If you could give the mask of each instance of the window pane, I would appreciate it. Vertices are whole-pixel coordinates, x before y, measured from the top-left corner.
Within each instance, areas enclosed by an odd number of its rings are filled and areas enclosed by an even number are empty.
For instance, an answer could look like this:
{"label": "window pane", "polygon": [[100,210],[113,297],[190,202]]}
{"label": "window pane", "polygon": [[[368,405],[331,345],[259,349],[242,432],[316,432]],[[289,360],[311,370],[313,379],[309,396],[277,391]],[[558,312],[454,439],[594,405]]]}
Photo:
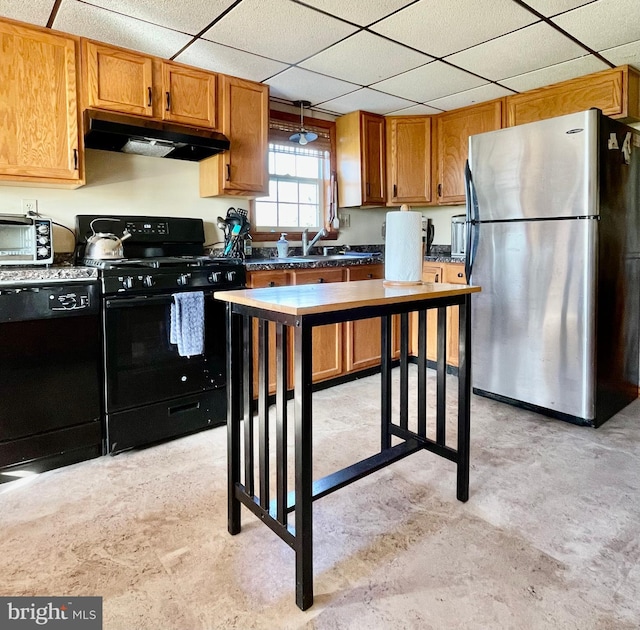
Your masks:
{"label": "window pane", "polygon": [[298,186],[297,182],[278,181],[278,200],[281,202],[298,202]]}
{"label": "window pane", "polygon": [[282,204],[282,202],[279,206],[279,226],[295,227],[299,227],[298,214],[298,204]]}
{"label": "window pane", "polygon": [[268,197],[262,197],[260,201],[270,201],[277,202],[277,180],[269,180],[269,193]]}
{"label": "window pane", "polygon": [[315,227],[321,225],[318,215],[318,206],[312,205],[299,205],[300,222],[300,226],[305,227]]}
{"label": "window pane", "polygon": [[298,177],[311,178],[319,178],[319,159],[315,157],[303,156],[297,156],[297,170],[296,174]]}
{"label": "window pane", "polygon": [[296,167],[295,163],[296,157],[294,154],[280,153],[279,152],[275,154],[275,168],[272,172],[277,175],[286,175],[295,176],[296,172]]}
{"label": "window pane", "polygon": [[301,183],[299,186],[299,199],[300,203],[311,204],[317,204],[318,200],[318,186],[314,184]]}
{"label": "window pane", "polygon": [[274,173],[275,171],[275,155],[273,152],[269,151],[268,156],[268,165],[269,173]]}
{"label": "window pane", "polygon": [[256,224],[260,226],[278,226],[278,219],[277,204],[260,200],[256,202],[255,206]]}

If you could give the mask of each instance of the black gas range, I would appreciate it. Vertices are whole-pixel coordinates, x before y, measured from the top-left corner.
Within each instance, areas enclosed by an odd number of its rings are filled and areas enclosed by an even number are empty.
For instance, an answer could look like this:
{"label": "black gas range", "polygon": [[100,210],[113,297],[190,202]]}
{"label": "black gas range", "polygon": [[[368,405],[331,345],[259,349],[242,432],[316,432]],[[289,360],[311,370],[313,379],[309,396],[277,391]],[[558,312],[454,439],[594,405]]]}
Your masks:
{"label": "black gas range", "polygon": [[[113,454],[131,448],[146,445],[226,423],[226,364],[225,305],[213,298],[213,291],[240,288],[245,285],[245,269],[242,260],[234,258],[217,258],[204,255],[204,227],[201,219],[161,217],[79,215],[75,220],[79,243],[76,254],[78,263],[98,268],[102,292],[102,319],[104,360],[105,451]],[[131,234],[123,243],[123,258],[95,260],[84,258],[86,241],[95,231],[122,235],[125,230]],[[202,336],[200,349],[185,349],[174,337],[177,320],[177,327],[185,326],[186,336]]]}

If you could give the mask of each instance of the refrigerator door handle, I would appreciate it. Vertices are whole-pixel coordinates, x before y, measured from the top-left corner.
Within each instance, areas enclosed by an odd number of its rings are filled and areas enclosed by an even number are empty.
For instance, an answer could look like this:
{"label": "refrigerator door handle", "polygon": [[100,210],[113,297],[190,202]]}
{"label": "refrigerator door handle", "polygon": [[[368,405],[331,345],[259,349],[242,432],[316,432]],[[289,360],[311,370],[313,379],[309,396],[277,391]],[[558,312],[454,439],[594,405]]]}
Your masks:
{"label": "refrigerator door handle", "polygon": [[466,243],[465,250],[466,254],[465,259],[465,272],[467,282],[470,282],[473,264],[478,245],[478,233],[479,227],[477,223],[479,219],[479,214],[477,200],[474,189],[472,175],[468,159],[465,165],[465,174],[466,210],[467,218]]}

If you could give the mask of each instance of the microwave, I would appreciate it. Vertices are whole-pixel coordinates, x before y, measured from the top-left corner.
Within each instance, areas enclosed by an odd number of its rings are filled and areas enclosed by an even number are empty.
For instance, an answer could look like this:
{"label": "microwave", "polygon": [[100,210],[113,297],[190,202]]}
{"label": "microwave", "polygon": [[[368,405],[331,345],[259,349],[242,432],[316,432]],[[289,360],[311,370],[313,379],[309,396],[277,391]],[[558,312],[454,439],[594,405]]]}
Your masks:
{"label": "microwave", "polygon": [[19,215],[0,215],[0,265],[52,264],[53,260],[52,223],[50,219]]}

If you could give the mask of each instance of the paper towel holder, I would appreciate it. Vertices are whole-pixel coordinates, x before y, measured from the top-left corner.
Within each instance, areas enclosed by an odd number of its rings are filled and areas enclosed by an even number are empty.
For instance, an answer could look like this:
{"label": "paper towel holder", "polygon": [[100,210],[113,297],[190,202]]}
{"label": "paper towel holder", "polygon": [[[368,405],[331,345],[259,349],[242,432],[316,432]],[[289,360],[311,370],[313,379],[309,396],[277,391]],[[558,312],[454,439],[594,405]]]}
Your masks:
{"label": "paper towel holder", "polygon": [[[383,279],[383,287],[390,287],[397,288],[402,287],[419,286],[425,283],[421,280],[391,280]],[[406,204],[402,204],[400,208],[400,212],[406,212],[410,211],[410,207]],[[424,250],[423,255],[424,257]]]}

